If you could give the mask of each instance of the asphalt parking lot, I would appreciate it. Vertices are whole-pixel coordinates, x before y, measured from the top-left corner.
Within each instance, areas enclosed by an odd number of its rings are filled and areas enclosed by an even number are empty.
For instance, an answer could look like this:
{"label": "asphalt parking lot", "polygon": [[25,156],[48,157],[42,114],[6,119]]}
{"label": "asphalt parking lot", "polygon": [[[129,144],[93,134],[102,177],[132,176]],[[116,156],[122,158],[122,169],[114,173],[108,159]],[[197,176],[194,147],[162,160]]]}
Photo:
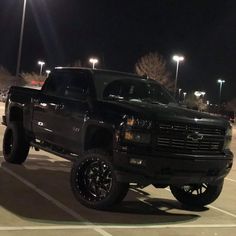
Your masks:
{"label": "asphalt parking lot", "polygon": [[[130,190],[128,195],[121,205],[109,211],[97,211],[85,208],[78,203],[74,198],[71,192],[69,182],[70,162],[42,151],[38,152],[31,150],[27,161],[21,166],[14,165],[4,162],[2,155],[2,147],[0,147],[0,235],[14,236],[23,235],[45,235],[43,236],[55,235],[102,235],[106,236],[115,235],[148,235],[183,236],[188,235],[217,236],[224,235],[231,236],[236,236],[236,164],[234,164],[232,171],[226,178],[223,191],[219,198],[212,204],[202,209],[184,209],[182,205],[175,200],[168,189],[159,189],[149,186],[141,190]],[[234,127],[234,133],[232,147],[233,152],[236,156],[236,127]],[[2,138],[5,127],[0,124],[0,143],[2,143]],[[3,111],[3,106],[0,104],[0,115]]]}

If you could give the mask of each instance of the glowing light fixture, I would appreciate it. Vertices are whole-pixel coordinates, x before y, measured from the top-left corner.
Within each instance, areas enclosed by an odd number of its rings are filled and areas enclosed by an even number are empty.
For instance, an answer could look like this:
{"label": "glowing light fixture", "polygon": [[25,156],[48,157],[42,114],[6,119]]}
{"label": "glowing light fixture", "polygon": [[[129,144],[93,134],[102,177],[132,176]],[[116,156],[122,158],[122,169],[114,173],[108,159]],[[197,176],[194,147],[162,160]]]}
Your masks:
{"label": "glowing light fixture", "polygon": [[222,86],[225,82],[226,81],[222,79],[218,79],[217,82],[217,84],[218,82],[220,86],[219,89],[219,105],[221,102],[221,98],[222,90]]}
{"label": "glowing light fixture", "polygon": [[95,69],[95,65],[99,62],[97,58],[91,58],[90,57],[89,62],[92,63],[92,68]]}
{"label": "glowing light fixture", "polygon": [[40,65],[40,77],[42,75],[43,65],[44,67],[45,63],[44,61],[38,61],[38,65]]}
{"label": "glowing light fixture", "polygon": [[173,57],[174,62],[175,60],[176,62],[176,71],[175,82],[174,93],[176,97],[177,83],[178,75],[179,67],[179,63],[184,60],[184,57],[183,56],[175,55]]}

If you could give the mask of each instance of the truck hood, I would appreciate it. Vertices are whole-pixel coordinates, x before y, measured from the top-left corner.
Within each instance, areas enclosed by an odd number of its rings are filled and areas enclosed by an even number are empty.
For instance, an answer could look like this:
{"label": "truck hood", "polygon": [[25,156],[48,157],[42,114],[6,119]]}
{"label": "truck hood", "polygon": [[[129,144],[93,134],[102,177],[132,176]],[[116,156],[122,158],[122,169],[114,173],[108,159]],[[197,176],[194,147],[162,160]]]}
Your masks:
{"label": "truck hood", "polygon": [[131,115],[143,119],[148,119],[154,121],[168,121],[194,123],[217,126],[221,126],[225,127],[229,126],[228,121],[220,117],[206,113],[196,111],[182,107],[177,104],[170,104],[168,105],[136,102],[120,101],[119,102],[115,101],[103,101],[103,108],[105,113],[108,110],[112,112],[117,113],[121,115]]}

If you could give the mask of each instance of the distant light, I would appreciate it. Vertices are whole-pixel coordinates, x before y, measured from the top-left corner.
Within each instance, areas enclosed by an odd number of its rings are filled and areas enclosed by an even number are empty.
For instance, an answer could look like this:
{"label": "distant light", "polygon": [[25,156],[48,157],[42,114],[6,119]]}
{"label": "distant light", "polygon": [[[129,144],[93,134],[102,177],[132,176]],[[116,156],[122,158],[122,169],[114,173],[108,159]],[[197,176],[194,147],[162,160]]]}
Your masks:
{"label": "distant light", "polygon": [[38,61],[38,65],[40,65],[40,76],[42,76],[43,67],[45,64],[45,62],[43,61]]}
{"label": "distant light", "polygon": [[98,59],[94,58],[90,58],[89,61],[91,63],[98,63]]}
{"label": "distant light", "polygon": [[225,83],[225,80],[219,79],[216,81],[219,83]]}
{"label": "distant light", "polygon": [[49,75],[51,72],[51,70],[46,70],[47,77],[48,75],[49,77]]}
{"label": "distant light", "polygon": [[179,62],[179,61],[183,61],[184,59],[184,57],[182,56],[174,55],[173,58],[173,60]]}
{"label": "distant light", "polygon": [[38,65],[42,66],[46,64],[45,63],[44,61],[38,61]]}
{"label": "distant light", "polygon": [[95,70],[95,64],[99,63],[98,62],[98,59],[96,58],[91,58],[90,57],[89,62],[92,63],[93,70],[94,68]]}
{"label": "distant light", "polygon": [[202,91],[195,91],[194,94],[196,97],[205,96],[206,92]]}

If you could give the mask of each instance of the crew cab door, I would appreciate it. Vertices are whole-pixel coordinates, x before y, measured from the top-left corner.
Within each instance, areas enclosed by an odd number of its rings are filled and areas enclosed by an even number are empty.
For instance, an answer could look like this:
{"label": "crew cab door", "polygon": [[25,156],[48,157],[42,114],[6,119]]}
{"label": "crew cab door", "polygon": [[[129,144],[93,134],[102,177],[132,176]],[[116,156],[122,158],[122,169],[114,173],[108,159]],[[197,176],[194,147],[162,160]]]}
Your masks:
{"label": "crew cab door", "polygon": [[57,145],[72,152],[76,152],[81,151],[82,136],[83,127],[86,120],[90,112],[90,107],[88,98],[91,94],[92,88],[91,90],[92,83],[89,76],[88,72],[84,71],[77,71],[73,72],[64,73],[65,88],[59,104],[54,111],[55,120],[60,121],[56,123],[54,127],[57,131],[55,132],[57,135],[55,139]]}
{"label": "crew cab door", "polygon": [[82,127],[90,111],[90,106],[88,101],[88,97],[93,89],[91,79],[87,71],[71,70],[61,70],[63,71],[54,72],[46,82],[43,88],[41,98],[37,101],[34,102],[33,123],[33,130],[37,138],[48,142],[68,151],[77,153],[81,146],[82,138]]}
{"label": "crew cab door", "polygon": [[41,94],[37,99],[32,99],[33,114],[32,121],[32,129],[34,133],[36,138],[40,140],[55,144],[55,139],[57,131],[55,127],[59,125],[60,121],[57,120],[55,116],[55,110],[61,102],[61,98],[65,89],[65,82],[63,78],[55,73],[52,73],[46,81],[42,89]]}

